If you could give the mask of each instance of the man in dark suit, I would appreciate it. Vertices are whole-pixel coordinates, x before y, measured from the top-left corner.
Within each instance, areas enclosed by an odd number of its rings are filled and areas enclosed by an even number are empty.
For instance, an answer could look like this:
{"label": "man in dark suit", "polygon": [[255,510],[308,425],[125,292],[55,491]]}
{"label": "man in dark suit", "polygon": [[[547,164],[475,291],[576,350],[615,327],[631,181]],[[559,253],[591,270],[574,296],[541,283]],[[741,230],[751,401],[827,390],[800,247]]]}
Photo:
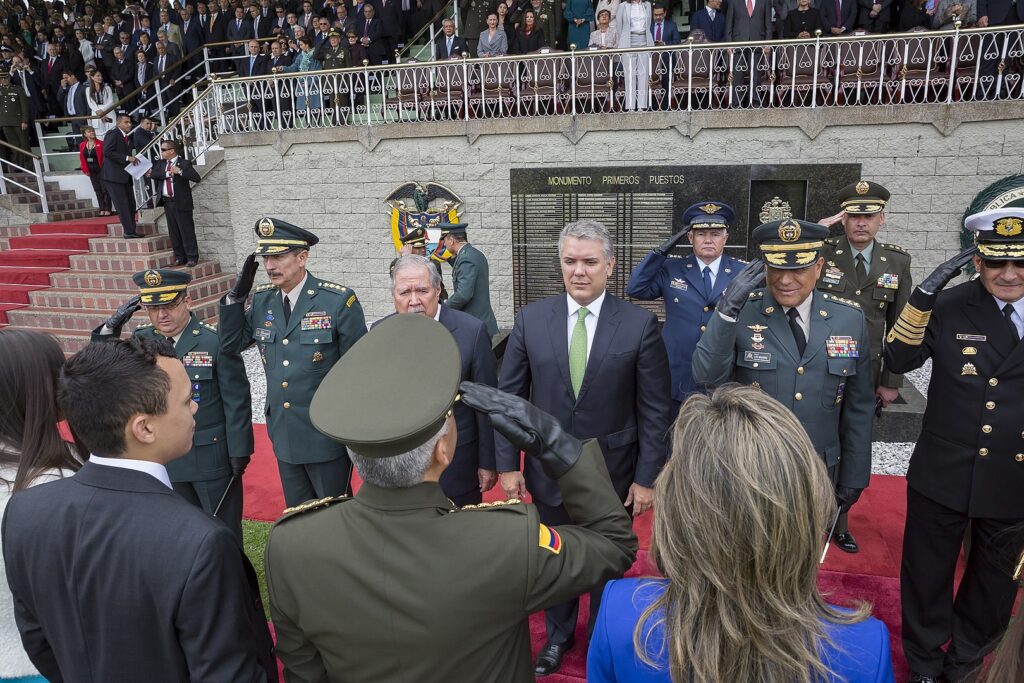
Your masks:
{"label": "man in dark suit", "polygon": [[60,56],[60,47],[55,43],[50,43],[48,49],[48,56],[41,64],[39,68],[42,89],[46,97],[48,111],[55,116],[61,115],[62,110],[59,100],[58,94],[62,86],[63,75],[66,65],[64,58]]}
{"label": "man in dark suit", "polygon": [[[227,24],[229,20],[219,9],[218,5],[210,3],[210,13],[200,20],[204,30],[204,44],[223,42],[227,39]],[[210,48],[210,57],[219,57],[224,55],[224,47]],[[216,68],[211,64],[211,68],[222,71],[226,69],[222,63],[216,63]]]}
{"label": "man in dark suit", "polygon": [[375,0],[377,13],[382,25],[382,32],[388,43],[387,55],[389,60],[393,60],[394,52],[397,45],[403,39],[401,0]]}
{"label": "man in dark suit", "polygon": [[[187,56],[203,46],[205,38],[201,23],[194,15],[192,5],[185,5],[182,9],[182,21],[181,32],[183,44],[183,56]],[[201,54],[188,59],[187,68],[191,68],[201,60]]]}
{"label": "man in dark suit", "polygon": [[379,65],[388,57],[387,50],[387,41],[384,37],[382,23],[375,15],[375,7],[368,2],[364,4],[362,21],[356,24],[355,30],[362,45],[366,48],[370,64]]}
{"label": "man in dark suit", "polygon": [[126,57],[123,49],[119,46],[113,48],[113,60],[109,68],[109,79],[116,95],[119,99],[135,88],[130,86],[134,75],[134,60],[130,60]]}
{"label": "man in dark suit", "polygon": [[[659,3],[653,6],[650,30],[655,46],[672,45],[678,45],[680,41],[680,35],[677,26],[674,21],[668,18],[665,6]],[[672,68],[672,53],[655,53],[651,68],[651,74],[652,80],[660,74],[661,87],[652,91],[653,101],[653,106],[658,109],[666,109],[668,102],[669,74]]]}
{"label": "man in dark suit", "polygon": [[820,0],[818,7],[821,14],[821,21],[828,35],[841,35],[851,32],[856,26],[858,10],[857,0]]}
{"label": "man in dark suit", "polygon": [[273,22],[272,18],[263,16],[258,6],[254,5],[250,7],[250,23],[252,28],[253,36],[257,38],[267,38],[271,36],[272,32],[272,26]]}
{"label": "man in dark suit", "polygon": [[148,61],[144,52],[135,52],[135,63],[133,69],[132,81],[129,85],[131,90],[142,88],[136,97],[132,106],[138,106],[133,112],[144,115],[156,109],[156,100],[147,102],[155,93],[155,84],[149,82],[153,77],[153,64]]}
{"label": "man in dark suit", "polygon": [[[772,39],[772,8],[770,0],[726,0],[725,42],[763,41]],[[766,57],[761,48],[744,48],[736,51],[734,61],[733,106],[752,104],[758,106],[761,99],[756,92],[760,81],[760,73],[757,67]]]}
{"label": "man in dark suit", "polygon": [[435,39],[436,55],[436,60],[445,60],[455,57],[459,57],[463,55],[472,56],[465,39],[455,34],[454,20],[446,19],[442,23],[442,29],[443,33]]}
{"label": "man in dark suit", "polygon": [[[667,432],[670,424],[671,395],[668,360],[655,315],[605,291],[614,263],[611,239],[605,227],[596,221],[582,220],[565,226],[559,238],[559,254],[566,293],[527,305],[519,311],[504,354],[499,389],[530,400],[538,408],[553,415],[571,435],[581,439],[596,438],[600,444],[614,488],[626,507],[639,516],[653,503],[653,483],[668,454]],[[527,460],[524,477],[519,471],[520,452],[500,436],[496,440],[496,461],[503,490],[510,497],[520,498],[529,490],[545,524],[552,525],[571,523],[554,482],[535,464]],[[544,676],[558,670],[564,653],[574,644],[578,601],[573,600],[546,610],[547,642],[538,655],[535,674]],[[601,586],[591,594],[591,625],[598,612]]]}
{"label": "man in dark suit", "polygon": [[[66,68],[63,75],[63,84],[58,94],[58,98],[61,105],[61,116],[81,116],[89,113],[86,98],[87,86],[79,81],[73,70]],[[69,151],[77,151],[82,122],[77,120],[70,123],[72,135],[67,138]]]}
{"label": "man in dark suit", "polygon": [[[236,7],[233,18],[227,23],[226,30],[226,40],[231,41],[245,41],[254,37],[253,28],[250,20],[241,7]],[[236,43],[227,48],[230,54],[238,56],[244,56],[246,49],[245,44],[241,44],[236,42]]]}
{"label": "man in dark suit", "polygon": [[890,24],[892,0],[858,0],[858,12],[857,27],[872,33],[882,33],[887,31]]}
{"label": "man in dark suit", "polygon": [[[391,290],[396,313],[418,313],[438,321],[450,331],[458,346],[461,358],[461,381],[471,381],[492,386],[497,386],[496,361],[486,329],[482,322],[468,314],[440,305],[441,277],[428,258],[417,255],[408,255],[398,258],[391,274]],[[454,407],[458,438],[453,460],[441,476],[440,484],[445,496],[459,507],[482,502],[482,494],[493,487],[497,478],[495,462],[493,429],[485,416],[458,402]]]}
{"label": "man in dark suit", "polygon": [[128,165],[136,162],[128,136],[132,128],[131,118],[126,114],[117,114],[117,126],[106,133],[104,140],[103,153],[104,161],[101,171],[101,178],[117,212],[126,238],[132,239],[142,237],[137,232],[132,199],[130,195],[133,191],[133,179],[125,170]]}
{"label": "man in dark suit", "polygon": [[161,140],[160,145],[161,160],[154,163],[151,173],[152,177],[158,181],[160,188],[160,203],[165,207],[169,233],[175,258],[175,265],[185,265],[190,268],[195,267],[200,259],[193,215],[194,205],[190,182],[199,183],[201,179],[191,162],[179,156],[179,142],[172,140]]}
{"label": "man in dark suit", "polygon": [[[155,683],[200,680],[263,682],[279,680],[254,573],[233,535],[224,525],[173,492],[165,465],[191,450],[196,406],[189,377],[170,342],[134,339],[89,345],[65,364],[58,390],[61,412],[91,452],[90,459],[75,476],[28,489],[10,501],[3,522],[3,552],[22,644],[33,663],[47,680],[146,681]],[[102,404],[104,419],[96,420],[96,406]]]}
{"label": "man in dark suit", "polygon": [[[977,27],[981,28],[1005,26],[1024,22],[1024,0],[977,0]],[[982,36],[983,41],[979,51],[983,55],[989,54],[998,55],[993,57],[983,57],[980,71],[983,76],[995,77],[998,66],[1002,58],[1004,37],[1000,36]],[[995,91],[994,85],[989,87],[989,93],[994,95]],[[1003,84],[1001,89],[1004,93],[1007,85]]]}
{"label": "man in dark suit", "polygon": [[725,38],[725,26],[726,22],[725,13],[722,9],[723,0],[706,0],[706,5],[691,15],[690,24],[691,33],[697,30],[703,31],[705,38],[710,42],[723,42]]}

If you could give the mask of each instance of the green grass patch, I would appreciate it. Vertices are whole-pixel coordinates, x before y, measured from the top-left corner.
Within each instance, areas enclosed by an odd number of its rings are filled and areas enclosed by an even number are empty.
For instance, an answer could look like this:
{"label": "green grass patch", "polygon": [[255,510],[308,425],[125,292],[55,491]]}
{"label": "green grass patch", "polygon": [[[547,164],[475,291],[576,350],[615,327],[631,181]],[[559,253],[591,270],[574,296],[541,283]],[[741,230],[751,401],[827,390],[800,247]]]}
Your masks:
{"label": "green grass patch", "polygon": [[242,525],[244,550],[255,570],[258,578],[261,596],[267,620],[270,621],[269,608],[269,601],[266,583],[264,563],[264,551],[272,524],[263,522],[243,520]]}

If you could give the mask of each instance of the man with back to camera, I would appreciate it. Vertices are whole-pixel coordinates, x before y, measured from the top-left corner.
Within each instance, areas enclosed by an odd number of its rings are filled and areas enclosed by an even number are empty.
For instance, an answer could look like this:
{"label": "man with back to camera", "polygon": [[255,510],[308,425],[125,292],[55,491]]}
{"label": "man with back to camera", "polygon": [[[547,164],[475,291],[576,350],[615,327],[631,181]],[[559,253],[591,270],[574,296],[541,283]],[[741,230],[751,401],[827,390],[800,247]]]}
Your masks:
{"label": "man with back to camera", "polygon": [[456,256],[451,262],[453,269],[453,291],[445,305],[474,316],[483,321],[489,334],[493,337],[498,330],[489,295],[489,263],[481,251],[467,241],[467,223],[442,223],[437,226],[441,231],[441,240],[446,249]]}
{"label": "man with back to camera", "polygon": [[173,493],[165,465],[191,450],[194,426],[191,382],[169,343],[135,338],[90,345],[67,361],[58,382],[58,402],[69,426],[89,449],[92,456],[74,476],[34,487],[11,498],[3,522],[3,547],[7,576],[14,599],[15,616],[26,653],[47,680],[137,681],[176,683],[185,680],[265,682],[279,679],[254,571],[227,527]]}
{"label": "man with back to camera", "polygon": [[107,132],[104,139],[103,150],[104,161],[101,171],[101,178],[117,212],[125,237],[130,239],[143,237],[138,232],[136,227],[133,194],[133,178],[126,170],[127,166],[137,162],[128,136],[133,128],[131,118],[126,114],[116,114],[116,127]]}

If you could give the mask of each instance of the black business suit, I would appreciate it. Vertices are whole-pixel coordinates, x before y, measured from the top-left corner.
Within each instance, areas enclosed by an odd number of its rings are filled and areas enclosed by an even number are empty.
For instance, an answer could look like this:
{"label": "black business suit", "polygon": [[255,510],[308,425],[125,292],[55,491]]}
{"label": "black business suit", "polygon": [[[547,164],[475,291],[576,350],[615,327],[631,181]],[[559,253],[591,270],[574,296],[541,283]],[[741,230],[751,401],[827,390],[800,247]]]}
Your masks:
{"label": "black business suit", "polygon": [[142,472],[88,463],[74,476],[26,490],[11,499],[3,521],[3,552],[23,645],[33,663],[49,681],[137,681],[177,683],[185,680],[262,682],[279,680],[253,570],[226,525],[186,502],[153,476]]}
{"label": "black business suit", "polygon": [[[518,312],[503,358],[499,389],[529,399],[534,405],[556,417],[567,431],[579,439],[596,438],[600,443],[613,486],[623,502],[632,483],[651,488],[668,454],[667,432],[671,421],[671,390],[667,355],[654,313],[606,293],[599,315],[578,398],[574,397],[570,375],[567,295],[563,294],[529,304]],[[527,457],[525,471],[526,484],[545,524],[570,524],[556,483],[547,476],[538,462]],[[563,645],[574,636],[578,601],[574,600],[546,611],[548,642]],[[502,437],[496,436],[496,460],[499,473],[519,470],[519,451]],[[596,616],[601,587],[591,593],[591,624]]]}
{"label": "black business suit", "polygon": [[[191,262],[200,260],[193,215],[194,205],[190,182],[198,183],[201,179],[191,162],[179,156],[174,161],[174,165],[181,169],[181,173],[167,176],[167,162],[162,159],[155,162],[151,171],[152,177],[157,180],[160,202],[165,208],[169,234],[172,244],[175,260]],[[171,178],[172,196],[168,197],[165,190],[167,177]]]}
{"label": "black business suit", "polygon": [[455,57],[461,57],[462,55],[473,56],[465,40],[461,37],[453,35],[451,49],[448,48],[448,37],[443,34],[435,39],[436,51],[436,60],[446,60]]}
{"label": "black business suit", "polygon": [[132,155],[131,147],[124,133],[119,128],[114,128],[105,133],[103,150],[104,162],[101,169],[101,178],[118,214],[125,235],[137,235],[133,196],[133,179],[125,169],[129,162],[127,157]]}

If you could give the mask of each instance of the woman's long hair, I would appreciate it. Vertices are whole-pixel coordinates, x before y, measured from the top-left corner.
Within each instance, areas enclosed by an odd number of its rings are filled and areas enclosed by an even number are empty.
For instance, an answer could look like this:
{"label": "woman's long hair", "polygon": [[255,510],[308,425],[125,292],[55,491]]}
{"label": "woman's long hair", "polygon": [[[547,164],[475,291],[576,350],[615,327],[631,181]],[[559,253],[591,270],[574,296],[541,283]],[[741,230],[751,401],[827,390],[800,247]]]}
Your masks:
{"label": "woman's long hair", "polygon": [[824,536],[836,513],[834,493],[823,463],[800,424],[789,410],[756,388],[728,384],[709,395],[690,396],[674,424],[672,456],[657,480],[650,556],[669,583],[665,592],[645,609],[634,631],[634,646],[641,660],[654,667],[665,653],[653,651],[652,629],[662,623],[672,680],[677,683],[714,683],[720,681],[756,681],[760,683],[808,683],[827,678],[830,671],[821,659],[821,645],[827,639],[823,622],[852,623],[865,619],[869,609],[864,605],[853,611],[839,611],[827,604],[815,583]]}
{"label": "woman's long hair", "polygon": [[11,328],[0,330],[0,436],[0,464],[17,465],[17,474],[13,482],[6,482],[14,492],[27,488],[42,471],[53,468],[78,470],[89,453],[76,439],[74,448],[82,460],[76,459],[72,451],[60,435],[57,424],[61,419],[56,399],[56,383],[65,359],[60,347],[54,338],[46,334]]}

